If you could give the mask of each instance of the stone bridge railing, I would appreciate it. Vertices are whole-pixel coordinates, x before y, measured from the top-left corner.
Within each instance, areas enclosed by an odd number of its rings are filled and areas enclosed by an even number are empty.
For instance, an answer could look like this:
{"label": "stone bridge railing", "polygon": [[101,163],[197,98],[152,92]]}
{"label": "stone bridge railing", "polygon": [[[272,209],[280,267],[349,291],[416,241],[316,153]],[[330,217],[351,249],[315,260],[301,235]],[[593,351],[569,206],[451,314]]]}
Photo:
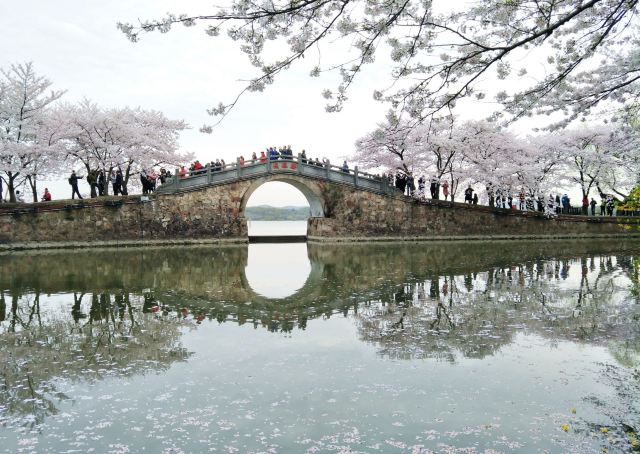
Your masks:
{"label": "stone bridge railing", "polygon": [[196,171],[192,171],[182,177],[175,175],[155,191],[159,193],[174,193],[179,191],[215,185],[227,184],[235,181],[262,177],[272,175],[289,174],[338,183],[350,185],[357,188],[375,192],[381,194],[396,194],[400,191],[389,184],[386,178],[359,171],[357,166],[352,169],[344,170],[340,167],[326,163],[317,163],[299,156],[281,156],[277,159],[247,160],[242,164],[240,159],[218,170],[209,167]]}

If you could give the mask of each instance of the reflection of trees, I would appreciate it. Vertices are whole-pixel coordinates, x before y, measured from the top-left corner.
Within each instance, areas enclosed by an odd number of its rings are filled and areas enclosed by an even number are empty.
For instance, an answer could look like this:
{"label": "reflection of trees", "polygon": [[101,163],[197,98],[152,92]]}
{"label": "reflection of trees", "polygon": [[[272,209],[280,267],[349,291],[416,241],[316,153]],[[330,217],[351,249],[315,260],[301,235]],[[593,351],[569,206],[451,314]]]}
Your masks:
{"label": "reflection of trees", "polygon": [[92,250],[62,251],[51,251],[6,255],[1,257],[0,278],[0,288],[5,289],[39,290],[44,293],[67,292],[71,290],[89,292],[98,290],[115,291],[126,289],[130,292],[140,293],[143,289],[180,290],[195,294],[204,294],[208,291],[216,291],[223,287],[232,297],[234,289],[240,287],[240,278],[247,262],[247,246],[220,247],[169,247],[153,249],[107,249],[97,252]]}
{"label": "reflection of trees", "polygon": [[[39,424],[46,416],[57,412],[56,403],[66,397],[60,390],[60,382],[67,380],[93,380],[114,376],[126,376],[166,369],[174,362],[183,360],[189,355],[180,345],[180,319],[143,314],[131,303],[129,294],[122,292],[113,296],[105,293],[88,295],[74,293],[70,314],[42,314],[40,304],[41,294],[37,292],[23,295],[15,293],[11,295],[11,305],[4,324],[0,325],[0,424]],[[82,305],[86,295],[88,302],[88,315],[84,315]]]}
{"label": "reflection of trees", "polygon": [[[613,340],[619,346],[628,346],[632,338],[637,346],[640,334],[637,323],[630,322],[632,315],[637,320],[636,308],[627,297],[629,280],[621,278],[624,266],[613,265],[611,257],[597,257],[592,256],[575,259],[541,260],[506,267],[500,266],[481,272],[433,276],[397,287],[391,298],[374,299],[361,304],[355,318],[361,338],[376,345],[382,355],[395,358],[418,357],[433,357],[453,361],[458,354],[467,357],[482,357],[493,354],[504,345],[511,343],[518,332],[534,333],[553,340],[565,339],[609,344]],[[577,282],[569,282],[572,268],[579,270]],[[617,257],[617,262],[624,264],[628,257]],[[623,355],[629,356],[627,349]]]}

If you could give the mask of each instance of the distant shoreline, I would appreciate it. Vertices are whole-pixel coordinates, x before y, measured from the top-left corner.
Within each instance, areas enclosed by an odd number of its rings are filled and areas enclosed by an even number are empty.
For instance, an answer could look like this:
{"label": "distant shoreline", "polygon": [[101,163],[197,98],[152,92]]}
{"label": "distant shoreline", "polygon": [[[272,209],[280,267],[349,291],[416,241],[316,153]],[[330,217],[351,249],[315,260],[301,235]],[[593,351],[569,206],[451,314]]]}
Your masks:
{"label": "distant shoreline", "polygon": [[306,221],[310,216],[310,208],[308,207],[293,206],[277,207],[266,205],[262,205],[258,206],[245,208],[245,218],[250,221]]}

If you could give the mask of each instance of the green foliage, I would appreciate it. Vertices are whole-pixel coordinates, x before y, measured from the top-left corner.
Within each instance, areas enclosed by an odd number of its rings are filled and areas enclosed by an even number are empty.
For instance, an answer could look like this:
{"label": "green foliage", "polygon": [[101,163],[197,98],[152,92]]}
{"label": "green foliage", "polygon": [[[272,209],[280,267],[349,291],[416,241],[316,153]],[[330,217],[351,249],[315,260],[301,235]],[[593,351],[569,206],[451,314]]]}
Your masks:
{"label": "green foliage", "polygon": [[619,209],[630,210],[636,210],[640,209],[640,186],[636,186],[631,192],[627,198],[619,207]]}

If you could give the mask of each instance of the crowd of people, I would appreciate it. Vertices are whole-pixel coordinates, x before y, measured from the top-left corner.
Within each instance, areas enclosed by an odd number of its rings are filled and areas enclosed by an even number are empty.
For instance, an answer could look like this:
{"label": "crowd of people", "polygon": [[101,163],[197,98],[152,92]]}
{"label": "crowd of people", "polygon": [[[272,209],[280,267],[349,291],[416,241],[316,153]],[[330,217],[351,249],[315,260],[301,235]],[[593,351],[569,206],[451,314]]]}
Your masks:
{"label": "crowd of people", "polygon": [[[523,189],[514,195],[511,189],[495,188],[490,184],[486,189],[488,206],[503,209],[513,209],[524,211],[558,214],[578,214],[596,216],[613,216],[615,209],[615,198],[610,194],[600,194],[600,204],[593,198],[583,197],[580,210],[576,210],[571,204],[571,200],[567,194],[550,194],[549,198],[545,200],[544,196],[528,193]],[[446,180],[442,182],[436,176],[429,180],[422,176],[418,178],[417,183],[412,175],[405,173],[383,175],[389,184],[408,196],[423,200],[427,199],[426,187],[429,183],[430,199],[439,200],[441,190],[444,200],[453,200],[453,196],[450,192],[449,184]],[[464,191],[464,202],[469,204],[478,205],[479,201],[479,194],[469,185]]]}
{"label": "crowd of people", "polygon": [[[190,176],[195,176],[204,173],[221,171],[230,168],[234,168],[238,164],[242,167],[253,164],[263,164],[268,162],[293,160],[294,154],[290,145],[280,147],[266,147],[264,151],[260,151],[259,153],[253,152],[250,158],[246,158],[242,155],[238,157],[238,162],[229,164],[225,163],[224,159],[217,159],[208,163],[202,164],[198,159],[188,166],[181,166],[177,172],[179,178],[186,178]],[[325,158],[308,158],[304,149],[298,156],[301,163],[323,167],[329,164],[329,160]],[[345,160],[341,168],[342,171],[349,172],[348,164]]]}
{"label": "crowd of people", "polygon": [[[490,183],[486,188],[487,206],[504,209],[516,209],[522,211],[535,211],[550,214],[572,214],[613,216],[615,208],[615,198],[609,194],[600,194],[601,199],[599,204],[595,199],[584,196],[578,210],[571,205],[571,200],[567,194],[550,194],[546,201],[543,195],[527,193],[524,189],[516,193],[508,188],[493,187]],[[439,201],[441,192],[445,200],[454,201],[448,180],[442,181],[435,176],[430,179],[420,176],[417,180],[407,171],[376,176],[407,196],[422,200],[427,200],[427,185],[430,198]],[[182,165],[175,173],[180,178],[185,178],[203,173],[221,171],[229,167],[242,166],[254,164],[263,164],[267,162],[293,160],[294,155],[291,146],[268,147],[258,153],[254,152],[249,160],[240,155],[236,163],[226,164],[223,158],[203,164],[197,159],[187,167]],[[107,195],[110,184],[114,195],[128,195],[127,186],[121,170],[116,169],[106,173],[100,170],[92,170],[87,173],[86,180],[90,187],[91,198]],[[142,188],[142,194],[149,194],[155,191],[158,185],[164,184],[175,176],[168,170],[162,167],[158,173],[153,167],[140,171],[140,181]],[[71,190],[71,198],[83,198],[78,188],[79,181],[85,178],[72,171],[68,179]],[[304,149],[298,156],[300,163],[324,167],[330,164],[326,158],[308,158]],[[479,195],[471,185],[464,190],[464,203],[479,205]],[[351,172],[346,159],[342,165],[333,167],[347,173]],[[52,193],[46,187],[41,200],[52,201]],[[17,202],[24,203],[24,196],[18,189],[15,193]]]}
{"label": "crowd of people", "polygon": [[[90,197],[92,198],[104,196],[108,194],[108,185],[111,185],[113,195],[128,195],[128,192],[121,169],[117,169],[106,173],[101,170],[91,170],[87,173],[86,180],[90,187]],[[80,199],[83,198],[79,190],[78,182],[86,177],[77,175],[74,169],[67,181],[71,187],[73,200],[76,196]]]}

